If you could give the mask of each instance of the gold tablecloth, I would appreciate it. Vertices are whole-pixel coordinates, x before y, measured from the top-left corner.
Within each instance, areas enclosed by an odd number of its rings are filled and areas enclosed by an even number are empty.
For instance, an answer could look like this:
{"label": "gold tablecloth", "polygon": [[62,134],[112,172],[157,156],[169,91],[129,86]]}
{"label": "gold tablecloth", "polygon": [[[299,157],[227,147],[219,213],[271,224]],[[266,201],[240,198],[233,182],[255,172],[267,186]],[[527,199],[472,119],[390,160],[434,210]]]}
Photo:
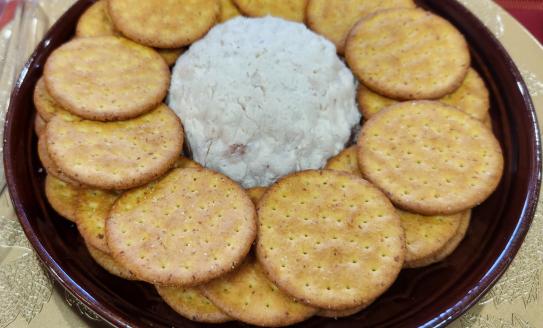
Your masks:
{"label": "gold tablecloth", "polygon": [[[20,227],[12,208],[8,194],[4,191],[0,197],[0,327],[69,327],[106,326],[96,315],[87,309],[68,294],[43,271]],[[519,253],[506,273],[480,302],[450,326],[454,328],[466,327],[481,328],[513,328],[543,327],[542,297],[543,287],[541,280],[543,276],[543,221],[542,206],[538,206],[537,212],[529,233]],[[508,50],[521,71],[528,85],[539,116],[543,118],[543,47],[513,18],[490,0],[459,0],[477,15],[492,31]],[[41,5],[50,22],[54,22],[75,0],[43,0]],[[0,50],[3,45],[0,39]]]}

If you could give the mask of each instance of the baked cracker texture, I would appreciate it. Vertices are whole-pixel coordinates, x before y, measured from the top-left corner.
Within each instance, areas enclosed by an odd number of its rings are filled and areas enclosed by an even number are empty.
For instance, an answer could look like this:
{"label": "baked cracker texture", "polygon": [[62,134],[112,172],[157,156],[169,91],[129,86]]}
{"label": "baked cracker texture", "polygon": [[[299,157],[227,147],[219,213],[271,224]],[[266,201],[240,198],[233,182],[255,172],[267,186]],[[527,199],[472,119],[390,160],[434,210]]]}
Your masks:
{"label": "baked cracker texture", "polygon": [[230,316],[243,322],[258,326],[271,327],[287,326],[303,321],[316,313],[318,310],[293,299],[290,295],[286,294],[282,291],[269,280],[258,263],[250,256],[238,269],[203,286],[202,291],[212,302]]}
{"label": "baked cracker texture", "polygon": [[414,101],[401,103],[390,107],[378,113],[364,125],[358,140],[358,152],[360,168],[364,176],[384,191],[397,206],[408,211],[425,215],[454,214],[473,208],[488,198],[497,186],[503,173],[504,161],[500,144],[489,129],[483,123],[452,107],[436,101]]}
{"label": "baked cracker texture", "polygon": [[51,175],[47,175],[45,181],[45,194],[49,203],[56,212],[68,220],[76,223],[76,212],[78,189],[63,181],[58,179]]}
{"label": "baked cracker texture", "polygon": [[45,84],[43,76],[37,82],[34,90],[33,97],[34,104],[37,112],[42,119],[47,122],[51,120],[57,113],[66,111],[51,97],[48,91]]}
{"label": "baked cracker texture", "polygon": [[324,169],[326,169],[344,172],[356,175],[362,177],[359,169],[357,153],[358,153],[356,145],[347,148],[342,151],[337,155],[329,159]]}
{"label": "baked cracker texture", "polygon": [[169,67],[158,53],[154,50],[120,37],[108,36],[87,38],[76,38],[56,49],[50,56],[46,62],[44,70],[45,84],[52,98],[64,108],[74,114],[90,120],[109,121],[124,120],[136,117],[156,108],[166,96],[170,81],[170,74]]}
{"label": "baked cracker texture", "polygon": [[222,23],[234,17],[239,16],[242,14],[240,12],[233,2],[233,0],[219,0],[220,6],[220,12],[218,21]]}
{"label": "baked cracker texture", "polygon": [[328,170],[310,170],[293,174],[283,178],[273,185],[258,203],[258,237],[256,247],[257,257],[268,276],[278,287],[308,305],[329,310],[346,310],[367,304],[386,291],[395,280],[403,264],[405,252],[405,241],[399,218],[394,208],[385,195],[367,181],[349,174]]}
{"label": "baked cracker texture", "polygon": [[175,311],[179,314],[193,321],[205,323],[224,323],[232,320],[232,318],[227,315],[216,306],[205,296],[203,294],[198,287],[173,287],[155,286],[157,291],[164,301]]}
{"label": "baked cracker texture", "polygon": [[100,189],[128,189],[142,185],[162,175],[170,169],[181,153],[183,142],[183,131],[181,123],[177,116],[165,105],[161,105],[151,112],[131,120],[114,122],[102,122],[82,120],[70,121],[57,116],[49,123],[46,130],[47,148],[51,157],[63,173],[76,180],[93,187]]}
{"label": "baked cracker texture", "polygon": [[107,0],[100,0],[88,8],[79,19],[76,28],[76,37],[95,37],[104,36],[121,35],[115,28],[109,16],[107,9]]}
{"label": "baked cracker texture", "polygon": [[376,13],[361,20],[352,30],[347,41],[345,54],[346,60],[352,71],[365,86],[382,95],[397,99],[433,99],[442,97],[456,90],[464,79],[470,66],[470,53],[464,37],[453,25],[443,18],[421,9],[392,9]]}
{"label": "baked cracker texture", "polygon": [[105,253],[110,253],[107,243],[105,233],[105,222],[114,203],[119,196],[118,193],[94,189],[82,189],[78,195],[76,211],[76,221],[79,232],[85,240],[87,244],[96,248]]}
{"label": "baked cracker texture", "polygon": [[228,178],[218,173],[205,169],[186,168],[173,170],[163,178],[144,187],[132,190],[122,195],[115,204],[106,223],[107,242],[114,258],[133,272],[142,280],[159,285],[193,286],[206,282],[234,269],[248,253],[256,234],[254,205],[241,187]]}
{"label": "baked cracker texture", "polygon": [[338,53],[344,54],[346,38],[353,27],[360,19],[381,10],[396,8],[415,8],[416,6],[413,0],[343,0],[339,1],[321,0],[309,0],[307,5],[306,14],[306,22],[309,28],[317,33],[322,35],[335,44]]}
{"label": "baked cracker texture", "polygon": [[88,244],[86,244],[89,253],[96,263],[105,270],[111,274],[124,279],[131,280],[137,280],[135,276],[128,270],[122,266],[117,262],[108,254]]}
{"label": "baked cracker texture", "polygon": [[108,0],[108,7],[110,16],[116,28],[125,36],[137,42],[148,46],[160,48],[178,48],[186,46],[203,37],[216,22],[219,14],[219,2],[214,0]]}
{"label": "baked cracker texture", "polygon": [[460,244],[466,235],[468,230],[471,219],[471,215],[472,211],[470,210],[463,213],[461,221],[455,234],[440,250],[433,254],[429,256],[416,260],[404,263],[404,268],[417,268],[427,266],[439,262],[443,260],[453,253]]}
{"label": "baked cracker texture", "polygon": [[279,17],[288,20],[303,23],[305,18],[305,11],[308,0],[283,0],[279,1],[275,0],[233,0],[238,9],[244,14],[248,16],[255,17],[267,16],[268,15]]}

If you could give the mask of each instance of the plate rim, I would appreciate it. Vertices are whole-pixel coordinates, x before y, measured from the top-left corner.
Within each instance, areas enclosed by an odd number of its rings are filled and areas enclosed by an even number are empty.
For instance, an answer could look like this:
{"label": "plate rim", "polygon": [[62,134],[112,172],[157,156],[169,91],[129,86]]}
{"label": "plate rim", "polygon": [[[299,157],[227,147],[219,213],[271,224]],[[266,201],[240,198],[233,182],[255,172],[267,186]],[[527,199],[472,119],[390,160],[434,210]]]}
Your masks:
{"label": "plate rim", "polygon": [[[502,44],[494,35],[474,14],[458,1],[454,0],[449,5],[482,28],[496,48],[502,58],[506,59],[510,72],[517,82],[517,87],[522,94],[525,107],[531,123],[528,128],[533,137],[530,149],[533,153],[530,164],[535,168],[529,175],[529,188],[524,200],[524,209],[518,220],[512,235],[509,239],[505,248],[501,250],[500,254],[494,261],[495,265],[486,271],[482,279],[473,287],[471,291],[443,312],[424,323],[421,327],[439,327],[447,325],[459,317],[479,301],[494,285],[505,272],[513,260],[524,240],[533,220],[537,206],[541,185],[542,165],[541,135],[535,108],[526,84],[517,66]],[[23,68],[12,91],[10,105],[6,114],[6,119],[4,127],[4,154],[3,158],[7,185],[14,210],[26,236],[41,261],[47,270],[60,285],[73,296],[94,312],[103,320],[113,326],[137,326],[138,324],[115,310],[104,306],[98,302],[70,277],[47,251],[33,230],[29,219],[22,205],[18,195],[15,191],[15,164],[10,161],[12,151],[7,136],[12,134],[12,127],[11,123],[15,112],[14,100],[18,94],[29,70],[34,66],[43,48],[38,46]],[[46,34],[40,43],[41,46],[53,34],[62,29],[66,17],[73,16],[75,12],[82,11],[97,0],[78,0],[59,18]]]}

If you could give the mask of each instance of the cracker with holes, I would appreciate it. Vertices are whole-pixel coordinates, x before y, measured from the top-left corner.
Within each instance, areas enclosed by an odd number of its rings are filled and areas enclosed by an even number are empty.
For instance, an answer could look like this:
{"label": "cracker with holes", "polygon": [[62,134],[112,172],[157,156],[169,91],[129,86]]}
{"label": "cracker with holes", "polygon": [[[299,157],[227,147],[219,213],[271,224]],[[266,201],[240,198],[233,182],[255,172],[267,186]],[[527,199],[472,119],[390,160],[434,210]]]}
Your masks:
{"label": "cracker with holes", "polygon": [[315,307],[331,310],[346,310],[367,304],[386,291],[395,280],[403,264],[405,249],[404,233],[395,209],[383,193],[365,180],[349,174],[328,170],[318,171],[304,171],[287,176],[272,186],[261,200],[258,207],[258,221],[259,233],[256,247],[258,259],[271,280],[282,289],[299,300]]}
{"label": "cracker with holes", "polygon": [[53,99],[69,112],[87,119],[104,121],[123,120],[135,117],[152,110],[161,103],[166,95],[170,81],[170,72],[167,64],[156,51],[123,38],[110,36],[87,38],[76,38],[56,49],[50,56],[45,64],[44,73],[45,84]]}
{"label": "cracker with holes", "polygon": [[62,171],[51,158],[47,149],[47,137],[43,132],[38,141],[38,156],[46,172],[51,175],[61,180],[66,183],[70,184],[72,186],[80,188],[82,185],[80,182],[73,179],[64,174]]}
{"label": "cracker with holes", "polygon": [[245,190],[255,205],[256,206],[261,198],[267,190],[267,188],[263,187],[255,187]]}
{"label": "cracker with holes", "polygon": [[233,269],[240,264],[248,252],[256,235],[255,214],[254,205],[241,187],[228,178],[218,173],[205,169],[186,168],[173,170],[167,175],[151,185],[125,193],[118,200],[113,207],[106,223],[107,242],[114,258],[143,280],[155,284],[185,286],[200,284],[215,278]]}
{"label": "cracker with holes", "polygon": [[344,0],[340,1],[318,0],[309,0],[306,11],[306,21],[309,28],[325,37],[335,44],[337,49],[338,53],[342,54],[344,51],[346,39],[353,26],[362,18],[378,11],[394,8],[415,8],[415,4],[413,0]]}
{"label": "cracker with holes", "polygon": [[79,19],[76,28],[76,37],[93,37],[106,36],[121,35],[115,28],[111,20],[107,11],[107,0],[100,0],[88,8]]}
{"label": "cracker with holes", "polygon": [[[438,99],[440,101],[455,107],[476,119],[485,122],[489,108],[489,94],[484,82],[479,75],[474,69],[470,68],[466,77],[458,89],[450,94]],[[361,85],[358,90],[357,97],[359,108],[365,119],[369,119],[382,109],[397,103],[398,101],[378,94]]]}
{"label": "cracker with holes", "polygon": [[190,44],[204,36],[215,23],[219,12],[219,3],[215,0],[149,0],[145,1],[137,0],[109,0],[109,14],[116,28],[125,36],[139,43],[149,46],[160,48],[179,48]]}
{"label": "cracker with holes", "polygon": [[189,158],[182,156],[180,156],[176,161],[174,164],[173,168],[202,168],[202,166],[196,162]]}
{"label": "cracker with holes", "polygon": [[460,32],[450,23],[443,18],[421,9],[394,9],[379,12],[363,19],[353,28],[347,40],[345,54],[347,62],[353,72],[365,86],[383,95],[397,99],[435,99],[452,92],[458,88],[466,76],[470,63],[470,55],[466,41]]}
{"label": "cracker with holes", "polygon": [[408,267],[421,259],[427,258],[432,256],[439,252],[456,234],[460,226],[461,221],[465,215],[465,212],[449,215],[424,216],[403,211],[398,210],[405,233],[406,237],[406,254],[404,266]]}
{"label": "cracker with holes", "polygon": [[64,174],[89,186],[101,189],[127,189],[140,186],[162,175],[170,169],[178,158],[181,152],[183,143],[183,131],[181,123],[176,115],[166,105],[161,105],[151,112],[131,120],[114,122],[102,122],[82,120],[69,121],[57,116],[48,124],[46,129],[47,145],[50,156]]}
{"label": "cracker with holes", "polygon": [[233,0],[235,4],[243,14],[253,17],[258,17],[270,15],[271,16],[280,17],[287,20],[303,23],[305,16],[305,10],[308,0],[284,0],[280,1],[272,0]]}
{"label": "cracker with holes", "polygon": [[472,208],[485,200],[495,190],[502,176],[504,161],[500,145],[490,130],[480,122],[453,107],[434,101],[415,101],[401,103],[390,107],[376,115],[364,125],[358,140],[358,159],[363,175],[385,192],[393,202],[401,208],[424,215],[453,214]]}
{"label": "cracker with holes", "polygon": [[48,91],[45,84],[43,77],[38,80],[36,84],[33,95],[33,101],[37,112],[42,119],[47,122],[51,120],[57,113],[66,111],[51,97]]}
{"label": "cracker with holes", "polygon": [[198,287],[173,287],[155,286],[158,293],[167,304],[177,313],[191,320],[204,323],[224,323],[232,320],[232,318],[227,315],[216,306],[205,296],[203,294]]}
{"label": "cracker with holes", "polygon": [[62,216],[70,221],[75,222],[76,218],[77,194],[78,196],[79,189],[51,175],[47,175],[45,181],[45,194],[48,201],[54,210]]}
{"label": "cracker with holes", "polygon": [[104,252],[99,249],[92,246],[87,243],[86,245],[90,255],[98,265],[111,274],[124,279],[131,280],[137,280],[135,276],[128,270],[122,266],[112,258],[109,254]]}
{"label": "cracker with holes", "polygon": [[103,252],[109,253],[109,250],[105,236],[105,222],[114,203],[119,196],[118,194],[113,192],[94,189],[84,189],[79,192],[78,196],[76,212],[76,219],[78,230],[88,245],[98,249]]}
{"label": "cracker with holes", "polygon": [[230,316],[243,322],[258,326],[271,327],[287,326],[304,320],[314,315],[317,309],[301,303],[282,291],[269,280],[259,264],[250,256],[238,269],[203,286],[202,291],[212,302]]}
{"label": "cracker with holes", "polygon": [[471,209],[462,213],[460,223],[457,230],[453,236],[443,247],[433,254],[428,256],[407,262],[403,263],[405,268],[417,268],[426,266],[442,261],[454,252],[464,238],[467,232],[471,218]]}
{"label": "cracker with holes", "polygon": [[242,15],[241,14],[237,7],[234,5],[233,0],[219,0],[220,6],[220,12],[219,16],[218,21],[222,23],[234,17],[238,16]]}
{"label": "cracker with holes", "polygon": [[342,151],[337,155],[328,160],[325,169],[333,170],[338,171],[344,172],[356,175],[362,177],[358,166],[357,151],[357,146],[352,146],[347,148]]}
{"label": "cracker with holes", "polygon": [[367,307],[367,305],[363,305],[352,309],[342,310],[326,310],[322,309],[316,314],[319,316],[329,318],[341,318],[350,316],[355,314],[361,311],[365,308]]}

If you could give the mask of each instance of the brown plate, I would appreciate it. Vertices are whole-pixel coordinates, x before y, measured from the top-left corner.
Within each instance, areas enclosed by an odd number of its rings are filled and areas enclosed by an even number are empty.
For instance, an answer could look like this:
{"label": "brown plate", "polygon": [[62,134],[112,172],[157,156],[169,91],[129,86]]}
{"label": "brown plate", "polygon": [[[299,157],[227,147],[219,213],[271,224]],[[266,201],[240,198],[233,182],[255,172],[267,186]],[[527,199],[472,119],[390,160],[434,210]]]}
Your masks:
{"label": "brown plate", "polygon": [[[500,185],[492,197],[476,209],[467,236],[455,253],[443,262],[423,269],[404,270],[390,290],[366,310],[349,318],[334,320],[316,317],[300,325],[306,327],[320,326],[335,327],[429,327],[440,326],[457,318],[478,300],[504,272],[518,250],[532,221],[539,194],[541,167],[540,139],[535,113],[528,91],[516,67],[501,45],[477,18],[455,1],[421,0],[419,4],[448,19],[463,32],[471,46],[474,65],[484,78],[491,93],[491,113],[495,132],[503,147],[505,158],[505,173]],[[28,62],[13,92],[5,127],[4,158],[7,180],[14,207],[26,234],[41,259],[60,284],[109,323],[120,326],[187,327],[201,326],[174,313],[148,284],[125,281],[110,275],[93,263],[75,226],[57,215],[46,202],[43,187],[44,176],[36,152],[36,137],[33,132],[34,107],[32,101],[33,88],[42,71],[45,60],[54,49],[71,38],[78,18],[94,0],[80,0],[51,29]],[[240,323],[229,323],[224,326],[240,326]]]}

